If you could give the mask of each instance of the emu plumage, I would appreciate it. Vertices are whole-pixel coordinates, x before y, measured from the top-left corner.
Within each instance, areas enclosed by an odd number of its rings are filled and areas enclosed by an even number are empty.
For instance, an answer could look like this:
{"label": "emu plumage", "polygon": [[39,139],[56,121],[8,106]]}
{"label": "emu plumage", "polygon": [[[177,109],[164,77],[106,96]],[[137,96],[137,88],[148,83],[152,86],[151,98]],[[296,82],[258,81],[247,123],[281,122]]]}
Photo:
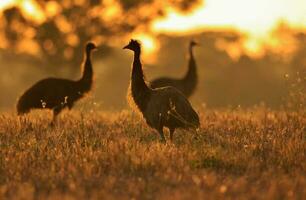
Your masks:
{"label": "emu plumage", "polygon": [[193,94],[196,88],[198,82],[197,67],[195,59],[193,53],[193,47],[198,44],[192,40],[189,45],[189,53],[188,70],[185,76],[181,79],[172,78],[164,77],[159,78],[152,81],[151,80],[150,86],[153,88],[157,88],[161,87],[170,86],[174,87],[180,91],[188,98]]}
{"label": "emu plumage", "polygon": [[92,86],[93,78],[93,72],[91,60],[91,51],[97,47],[91,42],[86,45],[85,54],[85,60],[83,66],[83,73],[81,79],[77,80],[78,81],[64,79],[54,78],[49,78],[41,80],[36,83],[22,94],[18,101],[17,106],[17,112],[19,116],[26,113],[33,109],[43,109],[45,108],[53,110],[53,123],[58,115],[66,106],[71,109],[76,101],[83,97],[85,93],[89,92]]}
{"label": "emu plumage", "polygon": [[176,128],[198,128],[200,124],[198,115],[197,114],[185,96],[179,91],[175,88],[170,86],[153,89],[148,86],[145,81],[143,73],[142,66],[140,59],[141,51],[141,47],[139,42],[135,40],[131,40],[129,44],[123,48],[126,49],[131,49],[134,53],[134,60],[132,65],[132,69],[130,87],[131,92],[130,93],[134,102],[139,110],[142,114],[146,121],[149,126],[157,130],[159,133],[162,141],[165,141],[165,139],[163,131],[163,127],[167,127],[170,132],[170,139],[173,140],[173,134]]}

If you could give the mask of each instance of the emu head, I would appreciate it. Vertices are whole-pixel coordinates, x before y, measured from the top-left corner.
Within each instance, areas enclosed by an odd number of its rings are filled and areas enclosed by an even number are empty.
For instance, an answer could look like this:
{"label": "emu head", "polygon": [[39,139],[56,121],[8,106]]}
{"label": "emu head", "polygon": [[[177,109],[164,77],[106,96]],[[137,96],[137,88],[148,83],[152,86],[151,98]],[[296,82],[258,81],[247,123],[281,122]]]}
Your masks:
{"label": "emu head", "polygon": [[139,51],[137,52],[139,52],[141,47],[141,44],[136,40],[131,39],[129,43],[129,44],[122,48],[125,49],[129,49],[135,52]]}
{"label": "emu head", "polygon": [[95,49],[97,49],[97,46],[92,42],[88,42],[86,46],[86,52],[89,52]]}
{"label": "emu head", "polygon": [[190,43],[190,47],[196,46],[200,44],[198,43],[193,40],[191,40]]}

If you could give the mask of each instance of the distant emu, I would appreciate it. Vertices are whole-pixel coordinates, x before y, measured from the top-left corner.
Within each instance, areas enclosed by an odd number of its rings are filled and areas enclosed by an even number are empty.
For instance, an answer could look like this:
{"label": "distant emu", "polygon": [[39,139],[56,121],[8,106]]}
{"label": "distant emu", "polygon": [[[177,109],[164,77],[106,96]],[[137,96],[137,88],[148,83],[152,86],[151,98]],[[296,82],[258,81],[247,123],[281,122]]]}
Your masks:
{"label": "distant emu", "polygon": [[97,48],[94,43],[89,42],[86,46],[85,53],[85,60],[83,66],[83,73],[81,79],[76,81],[64,79],[54,78],[50,78],[44,79],[39,81],[27,90],[24,93],[19,99],[17,105],[17,111],[18,115],[21,115],[27,113],[32,109],[42,109],[47,108],[53,110],[53,119],[52,124],[54,123],[58,114],[67,106],[70,110],[76,101],[83,97],[85,93],[89,92],[92,86],[93,78],[93,72],[91,60],[91,51]]}
{"label": "distant emu", "polygon": [[191,40],[189,46],[189,55],[188,70],[185,76],[181,79],[170,78],[164,77],[153,80],[150,85],[153,88],[157,88],[167,86],[172,86],[179,90],[188,98],[192,95],[196,88],[198,80],[197,73],[197,68],[195,60],[193,54],[193,47],[197,45],[198,45],[195,41]]}
{"label": "distant emu", "polygon": [[171,86],[154,89],[151,88],[145,83],[144,76],[140,59],[141,49],[140,43],[135,40],[131,40],[128,45],[123,48],[126,49],[131,49],[134,53],[134,60],[132,66],[130,89],[131,97],[139,110],[143,115],[148,125],[155,129],[159,132],[162,142],[166,142],[163,131],[163,127],[167,127],[170,132],[170,139],[173,140],[173,134],[176,128],[196,128],[200,125],[198,116],[185,96],[178,90]]}

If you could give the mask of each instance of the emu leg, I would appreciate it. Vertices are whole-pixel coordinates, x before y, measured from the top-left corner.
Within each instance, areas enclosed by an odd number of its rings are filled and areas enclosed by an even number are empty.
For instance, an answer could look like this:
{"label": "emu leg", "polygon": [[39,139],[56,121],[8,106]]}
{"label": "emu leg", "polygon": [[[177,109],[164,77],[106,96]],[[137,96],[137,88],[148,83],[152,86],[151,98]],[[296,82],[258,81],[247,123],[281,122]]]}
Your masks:
{"label": "emu leg", "polygon": [[73,102],[69,102],[68,105],[68,109],[71,110],[73,108],[74,104]]}
{"label": "emu leg", "polygon": [[170,136],[170,140],[173,141],[173,136],[175,129],[176,128],[169,128]]}
{"label": "emu leg", "polygon": [[161,142],[165,143],[166,141],[163,131],[163,128],[160,128],[158,131],[160,135],[161,139]]}
{"label": "emu leg", "polygon": [[162,119],[162,115],[163,114],[159,113],[159,121],[158,128],[159,126],[158,131],[159,132],[161,139],[161,140],[164,144],[166,142],[163,131]]}
{"label": "emu leg", "polygon": [[60,112],[61,112],[62,108],[63,107],[55,107],[53,110],[53,118],[51,124],[51,126],[54,126],[56,121],[57,121],[57,117]]}

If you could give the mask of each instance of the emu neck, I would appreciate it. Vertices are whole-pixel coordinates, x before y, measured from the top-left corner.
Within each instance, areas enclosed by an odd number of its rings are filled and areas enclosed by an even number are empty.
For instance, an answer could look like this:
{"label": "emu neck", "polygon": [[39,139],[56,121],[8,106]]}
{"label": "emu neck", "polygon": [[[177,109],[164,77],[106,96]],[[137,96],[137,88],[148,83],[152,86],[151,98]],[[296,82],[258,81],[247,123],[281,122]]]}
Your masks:
{"label": "emu neck", "polygon": [[189,58],[188,69],[187,73],[184,78],[184,81],[186,81],[190,83],[196,82],[197,80],[197,73],[196,64],[193,53],[193,48],[190,44],[189,49]]}
{"label": "emu neck", "polygon": [[79,92],[86,92],[90,90],[92,85],[93,79],[93,72],[91,60],[91,53],[90,51],[86,51],[85,56],[85,61],[83,65],[83,73],[81,79],[79,81]]}
{"label": "emu neck", "polygon": [[139,109],[143,112],[146,108],[150,95],[150,89],[145,82],[143,73],[142,66],[140,59],[140,50],[134,52],[134,59],[132,67],[131,80],[131,90],[132,96],[135,102]]}

